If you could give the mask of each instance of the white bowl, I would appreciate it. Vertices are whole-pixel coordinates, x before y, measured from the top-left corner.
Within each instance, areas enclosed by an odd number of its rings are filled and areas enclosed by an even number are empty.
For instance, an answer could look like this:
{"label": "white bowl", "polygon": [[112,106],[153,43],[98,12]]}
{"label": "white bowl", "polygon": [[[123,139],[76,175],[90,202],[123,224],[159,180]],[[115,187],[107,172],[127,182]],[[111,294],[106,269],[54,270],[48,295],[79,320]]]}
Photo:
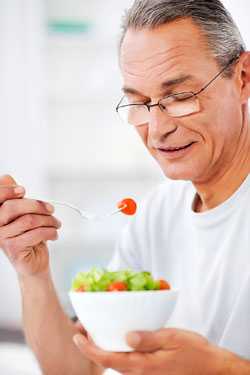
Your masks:
{"label": "white bowl", "polygon": [[126,334],[131,331],[138,330],[146,330],[153,331],[162,328],[170,317],[174,309],[178,295],[178,290],[171,290],[147,291],[109,292],[69,292],[70,299],[76,314],[78,318],[97,346],[107,351],[126,352],[134,350],[128,346],[126,342]]}

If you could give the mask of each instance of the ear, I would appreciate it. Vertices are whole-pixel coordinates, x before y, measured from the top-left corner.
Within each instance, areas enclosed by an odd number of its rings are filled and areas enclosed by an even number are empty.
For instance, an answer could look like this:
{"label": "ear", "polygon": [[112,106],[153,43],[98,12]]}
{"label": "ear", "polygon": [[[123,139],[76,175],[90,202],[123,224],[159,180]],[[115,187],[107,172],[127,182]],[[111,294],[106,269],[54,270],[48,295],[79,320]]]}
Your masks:
{"label": "ear", "polygon": [[250,52],[245,52],[241,55],[239,63],[239,71],[238,69],[239,74],[239,78],[240,88],[241,92],[240,93],[242,104],[243,104],[247,103],[250,97]]}

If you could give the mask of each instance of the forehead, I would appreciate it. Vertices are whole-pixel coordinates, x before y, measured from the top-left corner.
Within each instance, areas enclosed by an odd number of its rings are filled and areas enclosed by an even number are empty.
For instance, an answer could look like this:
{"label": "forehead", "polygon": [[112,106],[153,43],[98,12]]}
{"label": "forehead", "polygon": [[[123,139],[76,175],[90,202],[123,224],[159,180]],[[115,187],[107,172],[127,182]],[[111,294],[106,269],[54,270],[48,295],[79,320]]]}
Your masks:
{"label": "forehead", "polygon": [[190,72],[198,72],[201,66],[207,65],[209,59],[214,62],[212,54],[207,45],[206,39],[203,35],[199,27],[193,23],[191,19],[184,19],[172,22],[154,29],[128,30],[126,34],[121,48],[120,57],[120,63],[125,85],[134,86],[145,86],[148,84],[152,86],[152,82],[156,83],[163,79],[171,79],[179,74],[190,74]]}

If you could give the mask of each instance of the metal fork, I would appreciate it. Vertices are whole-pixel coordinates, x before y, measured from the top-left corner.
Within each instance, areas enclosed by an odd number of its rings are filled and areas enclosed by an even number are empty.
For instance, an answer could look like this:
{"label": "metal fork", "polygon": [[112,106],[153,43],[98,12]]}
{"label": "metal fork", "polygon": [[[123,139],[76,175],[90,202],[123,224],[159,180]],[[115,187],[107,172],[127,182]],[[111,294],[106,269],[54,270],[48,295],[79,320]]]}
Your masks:
{"label": "metal fork", "polygon": [[66,202],[59,201],[53,200],[48,200],[48,202],[54,204],[54,205],[58,205],[70,208],[76,212],[83,218],[89,220],[101,220],[114,215],[117,213],[121,212],[123,209],[127,207],[127,205],[125,204],[121,207],[112,212],[101,216],[102,215],[98,215],[92,214],[70,203]]}

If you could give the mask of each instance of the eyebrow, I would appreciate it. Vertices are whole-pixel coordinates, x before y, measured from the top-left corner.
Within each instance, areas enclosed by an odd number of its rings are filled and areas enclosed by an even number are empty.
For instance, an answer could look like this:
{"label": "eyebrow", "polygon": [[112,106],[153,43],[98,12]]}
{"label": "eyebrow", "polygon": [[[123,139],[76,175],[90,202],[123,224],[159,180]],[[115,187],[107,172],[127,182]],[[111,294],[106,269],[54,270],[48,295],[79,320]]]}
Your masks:
{"label": "eyebrow", "polygon": [[[173,87],[183,83],[189,80],[193,80],[193,76],[189,75],[185,75],[180,77],[165,81],[161,84],[161,89],[165,91],[170,91]],[[123,94],[133,94],[142,96],[146,96],[144,94],[135,89],[130,87],[124,86],[121,90],[125,93]]]}

